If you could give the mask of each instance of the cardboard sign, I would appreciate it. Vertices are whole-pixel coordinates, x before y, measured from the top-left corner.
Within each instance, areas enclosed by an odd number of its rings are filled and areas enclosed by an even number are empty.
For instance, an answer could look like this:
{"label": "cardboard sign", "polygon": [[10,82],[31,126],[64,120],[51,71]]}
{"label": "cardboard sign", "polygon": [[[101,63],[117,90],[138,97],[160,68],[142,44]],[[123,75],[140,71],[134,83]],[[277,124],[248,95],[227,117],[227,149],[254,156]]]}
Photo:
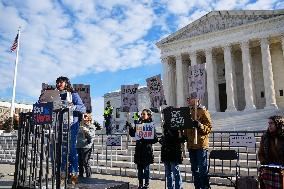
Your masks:
{"label": "cardboard sign", "polygon": [[106,143],[107,146],[121,146],[121,136],[108,136]]}
{"label": "cardboard sign", "polygon": [[47,124],[51,124],[52,122],[53,102],[49,102],[47,103],[39,103],[33,104],[33,108],[32,112],[33,114],[33,118],[34,124],[38,125]]}
{"label": "cardboard sign", "polygon": [[239,146],[245,147],[249,147],[254,148],[256,143],[256,140],[254,134],[249,133],[245,135],[230,135],[230,143],[229,145],[233,147],[241,147]]}
{"label": "cardboard sign", "polygon": [[205,97],[206,87],[206,70],[205,68],[206,64],[196,64],[198,65],[190,66],[189,67],[189,76],[188,80],[189,84],[189,97],[196,97],[202,101]]}
{"label": "cardboard sign", "polygon": [[138,88],[139,84],[134,84],[136,85],[122,85],[121,88],[121,112],[138,112]]}
{"label": "cardboard sign", "polygon": [[165,123],[165,126],[175,129],[179,129],[192,128],[192,123],[191,119],[190,108],[188,107],[175,108],[171,107],[168,107],[163,110]]}
{"label": "cardboard sign", "polygon": [[148,139],[154,139],[155,129],[154,123],[144,123],[142,124],[136,124],[136,128],[135,139],[138,140],[143,139],[141,138]]}
{"label": "cardboard sign", "polygon": [[91,102],[90,91],[90,85],[78,84],[73,84],[73,87],[75,90],[79,95],[82,101],[86,108],[87,113],[88,112],[92,112]]}
{"label": "cardboard sign", "polygon": [[165,105],[166,103],[163,87],[161,79],[161,75],[156,75],[158,76],[149,77],[151,78],[146,79],[147,84],[147,88],[149,92],[150,99],[151,105],[151,106],[149,107],[158,109],[161,105]]}

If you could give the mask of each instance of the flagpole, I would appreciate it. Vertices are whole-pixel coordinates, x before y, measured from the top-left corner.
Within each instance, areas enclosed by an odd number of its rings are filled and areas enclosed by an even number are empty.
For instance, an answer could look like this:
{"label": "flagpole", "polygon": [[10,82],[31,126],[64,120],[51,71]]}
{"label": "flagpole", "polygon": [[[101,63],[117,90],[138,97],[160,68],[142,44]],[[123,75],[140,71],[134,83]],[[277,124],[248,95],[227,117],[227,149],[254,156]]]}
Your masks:
{"label": "flagpole", "polygon": [[10,130],[13,130],[13,122],[15,105],[15,101],[16,85],[17,72],[18,60],[19,51],[20,43],[20,26],[18,29],[18,34],[16,54],[15,66],[14,71],[13,88],[13,92],[11,105],[10,116],[12,119]]}

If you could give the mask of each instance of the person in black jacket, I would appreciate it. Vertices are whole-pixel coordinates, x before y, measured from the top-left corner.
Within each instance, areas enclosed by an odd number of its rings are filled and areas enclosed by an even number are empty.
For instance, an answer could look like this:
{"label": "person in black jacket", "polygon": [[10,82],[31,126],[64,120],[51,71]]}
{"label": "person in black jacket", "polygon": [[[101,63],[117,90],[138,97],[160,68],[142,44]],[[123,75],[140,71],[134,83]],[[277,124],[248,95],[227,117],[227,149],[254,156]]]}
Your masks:
{"label": "person in black jacket", "polygon": [[[173,188],[177,189],[181,189],[182,187],[182,178],[180,174],[179,165],[180,164],[182,163],[183,159],[182,153],[181,144],[185,142],[185,138],[180,134],[181,131],[177,129],[165,128],[164,129],[164,134],[160,140],[161,146],[162,144],[161,151],[161,161],[164,163],[165,167],[165,172],[167,180],[167,188],[169,189],[173,189]],[[173,187],[173,175],[175,179],[175,187]]]}
{"label": "person in black jacket", "polygon": [[[145,139],[143,138],[139,140],[136,140],[135,152],[134,157],[134,163],[137,164],[138,174],[139,185],[138,189],[145,189],[149,188],[149,177],[150,173],[149,166],[154,162],[154,158],[152,144],[156,143],[158,141],[157,138],[156,134],[154,134],[154,139]],[[141,114],[141,116],[138,122],[139,123],[151,123],[152,121],[152,115],[151,110],[147,109],[144,109]],[[129,133],[131,137],[135,137],[136,129],[136,123],[134,128],[130,125],[129,129]],[[143,179],[145,179],[144,187],[143,185]],[[128,121],[127,124],[129,124]]]}

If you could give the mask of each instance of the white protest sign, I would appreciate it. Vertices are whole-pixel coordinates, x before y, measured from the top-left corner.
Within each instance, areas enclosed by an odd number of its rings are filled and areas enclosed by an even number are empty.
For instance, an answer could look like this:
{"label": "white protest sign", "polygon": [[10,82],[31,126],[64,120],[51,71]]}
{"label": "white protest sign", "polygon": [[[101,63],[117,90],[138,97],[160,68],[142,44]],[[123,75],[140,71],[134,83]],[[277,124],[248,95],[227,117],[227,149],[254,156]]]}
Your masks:
{"label": "white protest sign", "polygon": [[206,88],[206,72],[205,67],[206,69],[206,64],[197,64],[193,66],[189,66],[189,76],[188,80],[189,84],[189,95],[190,97],[195,96],[199,99],[203,100],[205,96]]}
{"label": "white protest sign", "polygon": [[110,136],[107,138],[106,145],[109,146],[121,146],[121,136]]}
{"label": "white protest sign", "polygon": [[254,134],[248,134],[244,135],[230,135],[230,144],[228,144],[232,147],[251,147],[251,148],[255,147],[256,141]]}
{"label": "white protest sign", "polygon": [[146,123],[140,124],[136,124],[136,128],[135,139],[138,140],[143,139],[141,138],[148,139],[154,139],[155,130],[155,126],[153,122],[151,123]]}
{"label": "white protest sign", "polygon": [[146,79],[147,84],[147,88],[149,92],[150,100],[151,104],[151,108],[157,108],[161,106],[162,105],[166,104],[165,99],[163,87],[161,79],[161,74],[154,76]]}
{"label": "white protest sign", "polygon": [[138,88],[139,84],[134,84],[136,85],[121,85],[121,112],[138,112]]}

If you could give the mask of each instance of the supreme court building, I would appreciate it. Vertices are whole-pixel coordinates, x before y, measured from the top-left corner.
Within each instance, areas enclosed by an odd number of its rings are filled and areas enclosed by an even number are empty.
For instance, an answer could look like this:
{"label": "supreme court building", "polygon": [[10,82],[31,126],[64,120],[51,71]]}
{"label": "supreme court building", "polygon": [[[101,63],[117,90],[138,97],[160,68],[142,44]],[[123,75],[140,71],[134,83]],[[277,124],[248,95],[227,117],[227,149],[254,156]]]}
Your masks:
{"label": "supreme court building", "polygon": [[166,98],[168,105],[177,106],[185,106],[188,95],[188,70],[190,65],[201,64],[206,63],[207,81],[207,88],[205,104],[211,112],[236,111],[243,111],[257,109],[269,109],[284,108],[284,97],[283,93],[284,87],[284,9],[280,10],[250,10],[240,11],[236,10],[228,11],[213,11],[158,42],[157,45],[161,52],[161,56],[163,67],[163,81]]}

